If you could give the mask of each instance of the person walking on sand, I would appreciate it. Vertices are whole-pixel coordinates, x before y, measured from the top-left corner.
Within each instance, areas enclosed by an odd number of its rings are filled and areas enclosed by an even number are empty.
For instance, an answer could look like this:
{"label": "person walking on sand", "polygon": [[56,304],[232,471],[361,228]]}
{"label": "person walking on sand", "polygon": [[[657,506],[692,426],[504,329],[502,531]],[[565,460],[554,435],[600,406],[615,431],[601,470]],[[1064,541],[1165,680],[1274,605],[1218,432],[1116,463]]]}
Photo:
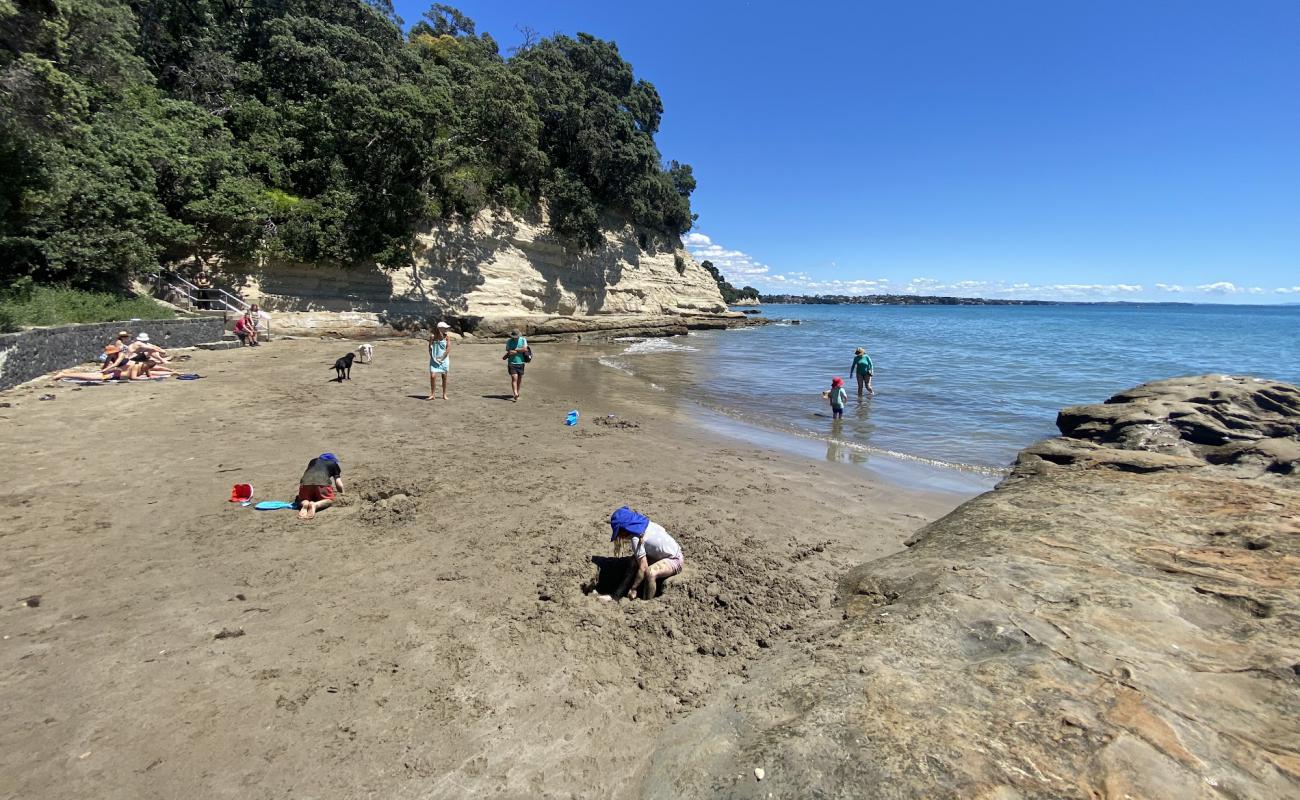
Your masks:
{"label": "person walking on sand", "polygon": [[833,419],[841,419],[843,416],[844,408],[847,402],[847,392],[845,388],[843,379],[838,376],[833,377],[830,390],[822,394],[823,398],[829,399],[832,412]]}
{"label": "person walking on sand", "polygon": [[512,402],[518,402],[521,386],[526,364],[531,358],[531,352],[527,340],[517,328],[510,332],[510,337],[506,343],[506,353],[503,357],[507,362],[508,373],[511,382]]}
{"label": "person walking on sand", "polygon": [[308,520],[313,519],[317,511],[328,508],[335,500],[335,492],[344,493],[344,487],[341,478],[341,468],[337,458],[333,453],[323,453],[310,461],[300,481],[297,502],[299,509],[298,518]]}
{"label": "person walking on sand", "polygon": [[623,582],[613,597],[655,599],[661,580],[681,573],[684,566],[684,556],[682,548],[664,528],[640,513],[623,506],[610,514],[611,542],[616,543],[616,555],[628,556],[628,567]]}
{"label": "person walking on sand", "polygon": [[864,348],[860,347],[855,350],[855,354],[849,373],[857,378],[857,393],[860,398],[863,394],[864,388],[868,394],[874,395],[874,388],[872,387],[873,363],[871,359],[866,353]]}
{"label": "person walking on sand", "polygon": [[447,385],[449,367],[450,325],[443,321],[439,321],[428,338],[429,350],[430,392],[427,400],[435,400],[437,377],[442,375],[442,392],[441,399],[448,400]]}

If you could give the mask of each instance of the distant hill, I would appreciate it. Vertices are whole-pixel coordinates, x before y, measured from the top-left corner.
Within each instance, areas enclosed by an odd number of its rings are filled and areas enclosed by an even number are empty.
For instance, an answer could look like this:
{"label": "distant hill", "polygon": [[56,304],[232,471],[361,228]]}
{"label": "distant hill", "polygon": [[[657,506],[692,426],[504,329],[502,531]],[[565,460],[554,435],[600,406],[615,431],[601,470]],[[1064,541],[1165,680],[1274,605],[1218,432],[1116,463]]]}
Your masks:
{"label": "distant hill", "polygon": [[776,295],[762,294],[759,299],[766,304],[821,304],[828,305],[851,304],[876,305],[1061,305],[1059,301],[1010,299],[992,299],[982,298],[893,294],[852,296],[844,295]]}

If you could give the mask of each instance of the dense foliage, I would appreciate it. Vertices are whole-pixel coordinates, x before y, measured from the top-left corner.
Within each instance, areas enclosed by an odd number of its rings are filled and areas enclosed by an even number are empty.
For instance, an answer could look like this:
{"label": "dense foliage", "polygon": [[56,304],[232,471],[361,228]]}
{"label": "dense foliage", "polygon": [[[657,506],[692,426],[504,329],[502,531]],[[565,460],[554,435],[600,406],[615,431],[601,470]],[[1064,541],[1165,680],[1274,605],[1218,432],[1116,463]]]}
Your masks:
{"label": "dense foliage", "polygon": [[175,317],[174,311],[146,297],[125,298],[115,293],[86,291],[65,287],[36,286],[28,277],[19,280],[0,296],[0,333],[15,331],[27,326],[44,326],[68,323],[88,323],[135,319],[162,319]]}
{"label": "dense foliage", "polygon": [[499,205],[525,212],[546,200],[556,232],[579,245],[594,246],[606,214],[677,235],[692,225],[689,196],[696,185],[689,165],[663,163],[653,139],[664,107],[653,85],[637,79],[614,45],[584,34],[543,38],[504,58],[493,39],[455,9],[437,4],[406,33],[385,0],[0,0],[0,280],[24,276],[85,286],[118,285],[126,275],[191,255],[245,259],[260,250],[303,261],[402,265],[411,259],[415,232],[422,223]]}
{"label": "dense foliage", "polygon": [[705,260],[700,264],[716,281],[725,303],[729,305],[747,302],[756,302],[759,298],[759,292],[755,287],[745,286],[740,289],[735,288],[716,267],[711,261]]}

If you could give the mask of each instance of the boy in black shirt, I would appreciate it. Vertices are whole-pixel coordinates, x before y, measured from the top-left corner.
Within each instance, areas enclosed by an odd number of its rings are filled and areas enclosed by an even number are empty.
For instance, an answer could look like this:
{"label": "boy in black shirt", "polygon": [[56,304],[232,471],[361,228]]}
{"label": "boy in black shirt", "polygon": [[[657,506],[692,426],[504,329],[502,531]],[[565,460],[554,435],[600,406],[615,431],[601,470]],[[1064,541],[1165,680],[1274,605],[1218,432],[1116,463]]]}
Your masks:
{"label": "boy in black shirt", "polygon": [[337,457],[331,453],[324,453],[310,461],[301,479],[297,499],[299,507],[298,518],[303,519],[313,519],[317,511],[330,507],[335,499],[335,491],[342,493],[344,489],[341,479],[341,469]]}

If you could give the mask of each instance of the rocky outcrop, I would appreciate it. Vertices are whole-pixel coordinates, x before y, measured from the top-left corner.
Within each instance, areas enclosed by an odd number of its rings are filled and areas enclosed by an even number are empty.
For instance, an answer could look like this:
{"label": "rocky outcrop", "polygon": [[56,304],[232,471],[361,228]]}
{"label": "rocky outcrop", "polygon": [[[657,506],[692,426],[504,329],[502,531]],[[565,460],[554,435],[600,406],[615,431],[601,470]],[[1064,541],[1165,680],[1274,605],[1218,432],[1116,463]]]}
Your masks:
{"label": "rocky outcrop", "polygon": [[[549,232],[544,215],[531,219],[486,210],[469,221],[436,223],[417,238],[415,265],[404,269],[267,262],[254,266],[227,266],[222,276],[238,288],[244,299],[276,313],[283,333],[301,333],[320,326],[332,318],[319,312],[361,313],[389,330],[444,316],[491,323],[503,319],[540,320],[549,317],[623,316],[632,317],[719,314],[727,311],[716,282],[684,249],[679,239],[627,225],[607,227],[602,247],[580,252]],[[340,321],[341,327],[370,327],[366,317]]]}
{"label": "rocky outcrop", "polygon": [[367,338],[388,337],[426,328],[431,319],[446,318],[455,332],[484,338],[503,338],[516,328],[528,336],[575,340],[627,337],[658,337],[684,335],[691,330],[716,329],[764,324],[766,320],[756,319],[737,313],[688,315],[514,316],[479,318],[452,315],[428,317],[397,316],[373,312],[283,312],[274,314],[271,329],[274,335],[303,336],[335,336],[349,338]]}
{"label": "rocky outcrop", "polygon": [[844,622],[753,671],[749,681],[668,730],[655,750],[641,794],[648,797],[1263,798],[1300,795],[1300,389],[1242,377],[1208,376],[1149,383],[1098,404],[1065,409],[1057,420],[1063,436],[1027,448],[1004,483],[925,528],[904,553],[854,569],[841,584]]}

